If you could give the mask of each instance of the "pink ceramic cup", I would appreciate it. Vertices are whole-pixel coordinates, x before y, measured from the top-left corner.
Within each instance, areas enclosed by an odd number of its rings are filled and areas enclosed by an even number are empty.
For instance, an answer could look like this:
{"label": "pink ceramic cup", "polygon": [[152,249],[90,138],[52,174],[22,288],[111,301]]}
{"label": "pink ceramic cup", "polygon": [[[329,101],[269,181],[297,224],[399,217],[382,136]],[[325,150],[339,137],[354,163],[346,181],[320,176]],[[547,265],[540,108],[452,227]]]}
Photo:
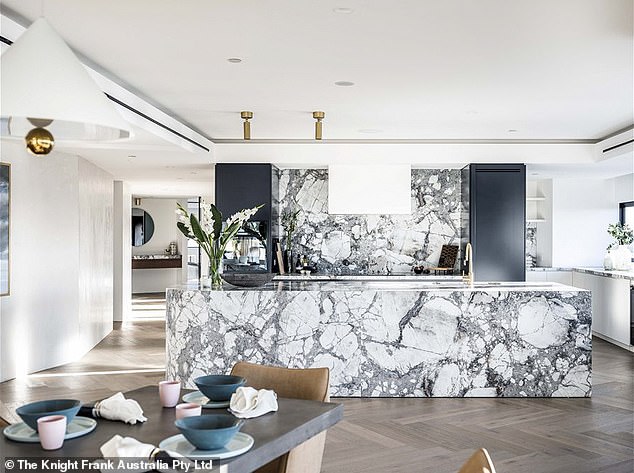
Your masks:
{"label": "pink ceramic cup", "polygon": [[160,381],[159,384],[159,393],[160,401],[163,407],[175,407],[179,400],[181,385],[180,381]]}
{"label": "pink ceramic cup", "polygon": [[38,427],[38,433],[41,445],[44,450],[55,450],[62,447],[66,433],[67,419],[65,415],[52,415],[39,418],[37,421]]}
{"label": "pink ceramic cup", "polygon": [[194,416],[200,416],[202,413],[202,406],[197,404],[191,403],[184,403],[178,404],[175,408],[175,415],[176,419],[181,419],[185,417]]}

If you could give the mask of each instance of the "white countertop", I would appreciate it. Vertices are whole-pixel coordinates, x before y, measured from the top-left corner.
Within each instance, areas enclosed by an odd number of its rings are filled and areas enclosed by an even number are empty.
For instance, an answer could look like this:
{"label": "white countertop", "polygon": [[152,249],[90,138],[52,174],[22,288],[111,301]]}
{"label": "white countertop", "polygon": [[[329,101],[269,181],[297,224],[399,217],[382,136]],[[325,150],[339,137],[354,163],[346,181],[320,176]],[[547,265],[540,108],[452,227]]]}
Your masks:
{"label": "white countertop", "polygon": [[634,270],[620,271],[606,270],[602,268],[592,267],[567,267],[569,268],[561,267],[533,267],[527,268],[527,272],[543,272],[566,271],[573,271],[618,279],[625,279],[634,280]]}

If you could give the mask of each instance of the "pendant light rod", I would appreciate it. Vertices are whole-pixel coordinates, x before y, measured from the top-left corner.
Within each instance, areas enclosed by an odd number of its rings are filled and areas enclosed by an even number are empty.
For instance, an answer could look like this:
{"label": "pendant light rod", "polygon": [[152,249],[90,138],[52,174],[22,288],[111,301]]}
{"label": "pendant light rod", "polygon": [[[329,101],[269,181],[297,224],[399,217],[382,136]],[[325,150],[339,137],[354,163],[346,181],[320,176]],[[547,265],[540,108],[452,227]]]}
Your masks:
{"label": "pendant light rod", "polygon": [[250,140],[251,138],[251,129],[249,120],[253,118],[253,112],[249,111],[242,111],[241,114],[241,118],[244,120],[243,125],[243,139],[246,140]]}
{"label": "pendant light rod", "polygon": [[325,112],[321,111],[314,111],[313,114],[313,118],[316,120],[315,125],[315,140],[322,140],[322,131],[323,133],[322,121],[325,117]]}

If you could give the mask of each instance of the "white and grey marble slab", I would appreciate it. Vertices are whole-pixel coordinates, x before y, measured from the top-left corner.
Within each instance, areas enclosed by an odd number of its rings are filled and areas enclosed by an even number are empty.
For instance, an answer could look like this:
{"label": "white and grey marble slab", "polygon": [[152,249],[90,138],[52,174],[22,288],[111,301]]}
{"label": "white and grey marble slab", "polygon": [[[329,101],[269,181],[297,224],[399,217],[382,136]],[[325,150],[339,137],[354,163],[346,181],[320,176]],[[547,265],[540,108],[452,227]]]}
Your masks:
{"label": "white and grey marble slab", "polygon": [[625,279],[634,281],[634,270],[624,271],[619,271],[607,270],[600,268],[574,268],[573,270],[577,272],[590,274],[618,279]]}
{"label": "white and grey marble slab", "polygon": [[369,274],[354,274],[350,275],[342,274],[321,274],[320,273],[307,275],[296,274],[286,275],[278,275],[274,277],[273,281],[327,281],[346,280],[375,281],[384,280],[388,281],[401,280],[419,281],[423,282],[432,281],[451,281],[462,280],[462,277],[457,275],[427,275],[405,274],[391,274],[387,275]]}
{"label": "white and grey marble slab", "polygon": [[205,374],[228,372],[238,360],[289,367],[329,367],[331,371],[331,395],[336,396],[391,397],[518,397],[587,397],[591,395],[591,292],[553,283],[521,283],[482,287],[450,287],[448,282],[442,287],[422,287],[411,282],[308,281],[297,284],[281,280],[264,289],[199,290],[193,287],[167,290],[167,377],[181,379],[191,388],[195,377]]}

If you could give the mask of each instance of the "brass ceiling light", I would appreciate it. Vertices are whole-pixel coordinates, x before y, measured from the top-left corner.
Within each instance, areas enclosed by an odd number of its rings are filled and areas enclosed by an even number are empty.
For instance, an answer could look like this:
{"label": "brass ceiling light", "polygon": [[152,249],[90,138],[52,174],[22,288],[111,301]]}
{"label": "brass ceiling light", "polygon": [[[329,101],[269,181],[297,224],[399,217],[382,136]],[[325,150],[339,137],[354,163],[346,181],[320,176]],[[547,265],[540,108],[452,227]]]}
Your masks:
{"label": "brass ceiling light", "polygon": [[28,132],[25,137],[26,146],[28,151],[32,154],[38,156],[43,156],[49,154],[53,149],[55,143],[53,135],[47,130],[41,127],[36,127]]}
{"label": "brass ceiling light", "polygon": [[244,120],[243,125],[243,139],[246,140],[250,140],[251,138],[251,131],[250,124],[249,120],[253,118],[253,112],[249,111],[242,111],[241,114],[241,118]]}
{"label": "brass ceiling light", "polygon": [[314,111],[313,113],[313,117],[316,121],[315,126],[315,139],[318,140],[322,140],[322,133],[323,129],[322,125],[322,121],[325,117],[325,112],[321,111]]}

